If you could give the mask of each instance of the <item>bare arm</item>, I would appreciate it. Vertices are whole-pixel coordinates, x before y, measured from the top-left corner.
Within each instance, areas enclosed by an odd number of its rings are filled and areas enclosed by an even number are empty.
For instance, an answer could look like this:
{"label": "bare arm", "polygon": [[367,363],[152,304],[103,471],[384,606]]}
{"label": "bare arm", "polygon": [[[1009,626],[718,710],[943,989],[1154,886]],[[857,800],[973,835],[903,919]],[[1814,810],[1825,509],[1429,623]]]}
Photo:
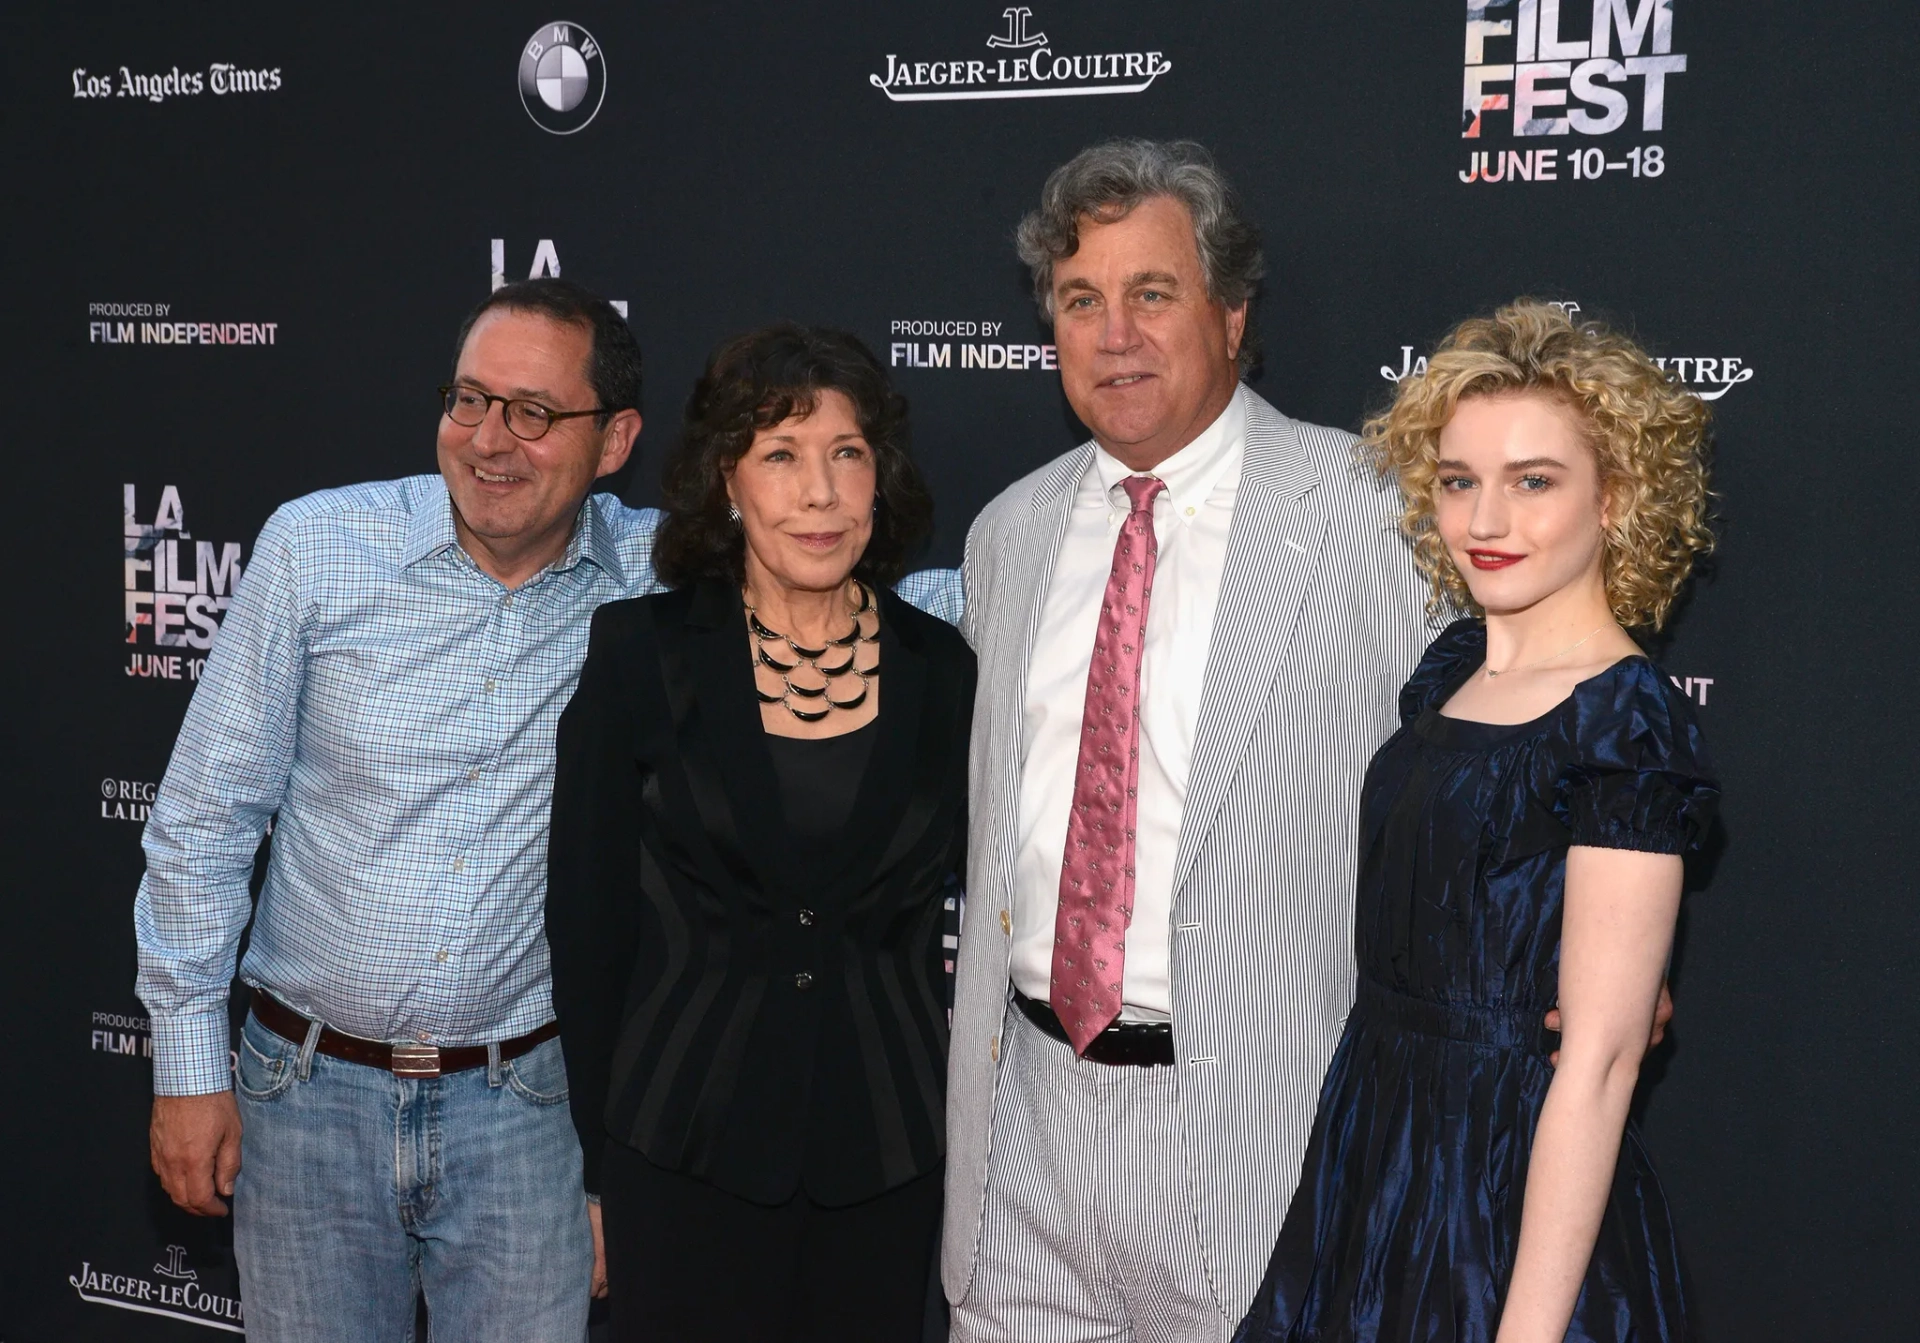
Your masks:
{"label": "bare arm", "polygon": [[1624,1128],[1659,995],[1681,897],[1682,864],[1678,856],[1577,846],[1568,852],[1560,974],[1561,1050],[1534,1139],[1514,1272],[1495,1343],[1562,1343],[1587,1269],[1606,1205]]}
{"label": "bare arm", "polygon": [[[1676,1014],[1668,983],[1663,982],[1659,993],[1648,1044],[1648,1053],[1659,1046],[1664,1040],[1667,1028]],[[1545,1013],[1544,1022],[1546,1029],[1557,1034],[1562,1030],[1561,1012],[1557,1006]],[[1549,1061],[1557,1068],[1561,1053],[1556,1050],[1549,1055]]]}

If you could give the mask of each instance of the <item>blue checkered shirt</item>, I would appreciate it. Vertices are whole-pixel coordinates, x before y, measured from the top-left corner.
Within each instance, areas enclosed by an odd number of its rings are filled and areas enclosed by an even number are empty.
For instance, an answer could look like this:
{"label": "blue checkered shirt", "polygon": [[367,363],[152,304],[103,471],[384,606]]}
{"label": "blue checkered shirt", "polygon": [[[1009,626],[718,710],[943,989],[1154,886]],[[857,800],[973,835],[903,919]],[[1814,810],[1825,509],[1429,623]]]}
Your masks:
{"label": "blue checkered shirt", "polygon": [[[372,1039],[456,1045],[511,1038],[551,1020],[549,959],[542,923],[556,722],[579,680],[593,611],[602,603],[658,589],[650,560],[657,511],[629,509],[608,493],[587,500],[563,558],[513,592],[479,569],[457,543],[445,482],[430,475],[320,492],[281,507],[266,523],[207,662],[143,835],[148,866],[135,902],[139,994],[153,1018],[155,1092],[196,1095],[229,1088],[228,998],[239,941],[252,911],[248,887],[260,841],[273,821],[271,857],[241,978],[337,1029]],[[909,576],[900,590],[927,610],[958,618],[957,574],[942,569]]]}

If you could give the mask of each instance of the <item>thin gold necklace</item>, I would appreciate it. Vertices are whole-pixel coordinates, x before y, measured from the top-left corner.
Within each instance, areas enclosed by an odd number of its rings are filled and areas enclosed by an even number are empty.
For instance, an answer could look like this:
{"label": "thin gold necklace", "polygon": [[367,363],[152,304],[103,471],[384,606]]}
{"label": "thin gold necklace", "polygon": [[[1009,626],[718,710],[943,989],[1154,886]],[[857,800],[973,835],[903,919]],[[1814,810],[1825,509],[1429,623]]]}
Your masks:
{"label": "thin gold necklace", "polygon": [[1489,665],[1484,669],[1488,679],[1535,667],[1558,658],[1577,649],[1603,630],[1613,622],[1609,621],[1591,631],[1585,636],[1571,645],[1545,657],[1526,663],[1496,671]]}

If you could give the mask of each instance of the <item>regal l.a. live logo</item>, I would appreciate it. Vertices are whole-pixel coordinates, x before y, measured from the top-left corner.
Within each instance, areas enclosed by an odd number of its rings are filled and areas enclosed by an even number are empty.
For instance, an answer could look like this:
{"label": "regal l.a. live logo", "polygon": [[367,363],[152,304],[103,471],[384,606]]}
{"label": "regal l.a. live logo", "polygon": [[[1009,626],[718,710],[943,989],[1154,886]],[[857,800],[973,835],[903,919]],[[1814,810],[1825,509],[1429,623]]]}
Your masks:
{"label": "regal l.a. live logo", "polygon": [[[1664,130],[1670,77],[1686,73],[1687,55],[1675,50],[1674,0],[1467,0],[1461,138],[1476,142],[1458,176],[1463,183],[1586,181],[1660,178],[1669,167],[1665,147],[1648,138]],[[1497,146],[1485,142],[1562,136],[1603,137],[1617,132],[1641,142],[1631,145]]]}

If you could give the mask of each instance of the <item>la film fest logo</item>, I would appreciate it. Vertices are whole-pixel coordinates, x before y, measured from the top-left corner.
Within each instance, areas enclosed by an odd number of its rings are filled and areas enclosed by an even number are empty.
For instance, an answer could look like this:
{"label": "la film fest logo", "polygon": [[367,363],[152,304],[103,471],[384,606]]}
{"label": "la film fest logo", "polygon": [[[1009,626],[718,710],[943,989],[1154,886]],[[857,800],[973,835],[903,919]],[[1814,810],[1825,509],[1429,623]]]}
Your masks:
{"label": "la film fest logo", "polygon": [[187,1264],[185,1247],[170,1244],[148,1274],[121,1273],[95,1266],[91,1261],[83,1261],[80,1271],[68,1278],[81,1300],[94,1304],[167,1317],[196,1325],[239,1334],[245,1333],[242,1302],[236,1298],[208,1290],[200,1284],[198,1271]]}
{"label": "la film fest logo", "polygon": [[[1467,0],[1461,138],[1480,141],[1501,137],[1607,136],[1621,130],[1655,133],[1663,130],[1669,77],[1687,71],[1687,55],[1674,51],[1674,0]],[[1541,182],[1660,178],[1667,169],[1665,150],[1659,143],[1641,143],[1617,155],[1599,146],[1566,146],[1544,147],[1471,149],[1458,177],[1462,183]]]}
{"label": "la film fest logo", "polygon": [[[1734,387],[1752,380],[1756,372],[1743,358],[1728,355],[1710,356],[1657,356],[1654,362],[1705,402],[1720,400]],[[1428,370],[1428,356],[1415,354],[1416,345],[1404,344],[1400,347],[1399,368],[1390,363],[1381,365],[1378,372],[1383,379],[1396,384],[1407,378],[1423,375]],[[1576,301],[1549,301],[1577,322],[1582,306]]]}
{"label": "la film fest logo", "polygon": [[135,483],[123,484],[125,643],[133,646],[124,672],[131,677],[198,681],[205,658],[165,651],[180,648],[202,653],[210,647],[242,573],[243,549],[241,543],[198,540],[187,530],[179,487],[169,484],[162,487],[150,522],[144,520]]}
{"label": "la film fest logo", "polygon": [[[1003,343],[991,338],[1003,334],[1005,322],[988,320],[895,319],[890,325],[889,366],[917,369],[974,369],[990,371],[1057,370],[1057,348],[1052,344]],[[957,337],[961,340],[913,339],[917,337]]]}
{"label": "la film fest logo", "polygon": [[606,89],[606,71],[602,50],[590,34],[578,24],[566,21],[543,24],[523,46],[518,67],[518,84],[522,103],[531,119],[544,130],[561,136],[576,133],[591,123],[600,108]]}
{"label": "la film fest logo", "polygon": [[1145,51],[1057,54],[1046,32],[1035,29],[1033,10],[1025,5],[1003,9],[1004,30],[991,33],[985,40],[988,56],[938,59],[906,59],[894,53],[886,54],[886,71],[869,75],[869,82],[894,102],[1000,99],[1142,93],[1173,67],[1161,51]]}
{"label": "la film fest logo", "polygon": [[[542,238],[538,240],[533,252],[532,263],[527,278],[557,277],[561,276],[561,266],[554,240]],[[506,239],[490,239],[491,290],[497,291],[509,282]],[[609,304],[624,318],[628,316],[628,302],[623,299],[608,299]]]}
{"label": "la film fest logo", "polygon": [[277,345],[277,322],[179,320],[170,303],[146,302],[89,302],[89,344],[110,345],[229,346],[256,347]]}
{"label": "la film fest logo", "polygon": [[157,104],[173,99],[209,94],[219,96],[278,93],[282,86],[282,68],[256,68],[216,62],[202,71],[182,72],[176,64],[164,73],[135,73],[123,64],[114,74],[100,75],[78,66],[71,73],[72,96],[76,99],[135,99]]}

